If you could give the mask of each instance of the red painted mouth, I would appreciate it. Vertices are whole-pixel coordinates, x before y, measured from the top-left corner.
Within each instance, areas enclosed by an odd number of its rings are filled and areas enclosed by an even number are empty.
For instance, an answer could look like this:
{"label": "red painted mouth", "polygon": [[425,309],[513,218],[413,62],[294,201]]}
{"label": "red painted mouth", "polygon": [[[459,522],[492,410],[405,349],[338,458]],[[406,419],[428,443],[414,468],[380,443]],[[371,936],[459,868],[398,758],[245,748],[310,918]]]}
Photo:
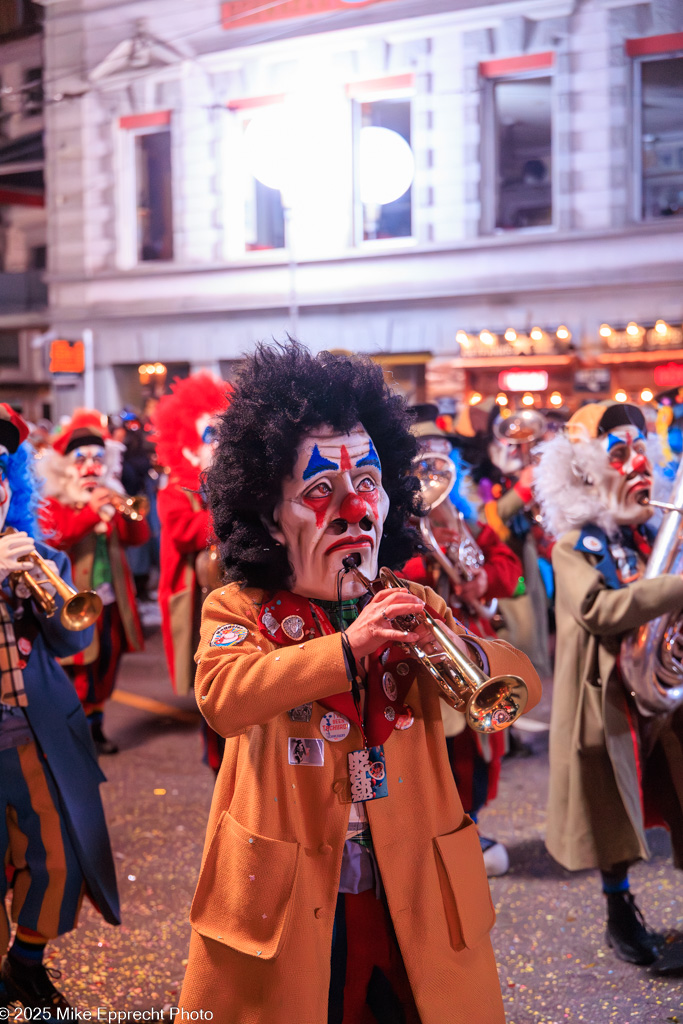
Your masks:
{"label": "red painted mouth", "polygon": [[330,545],[325,551],[326,555],[336,550],[347,549],[357,550],[361,548],[367,547],[371,549],[374,548],[374,541],[372,537],[364,536],[356,536],[341,539]]}
{"label": "red painted mouth", "polygon": [[630,496],[641,491],[649,492],[651,485],[651,480],[648,478],[640,478],[632,483],[627,490],[627,495]]}

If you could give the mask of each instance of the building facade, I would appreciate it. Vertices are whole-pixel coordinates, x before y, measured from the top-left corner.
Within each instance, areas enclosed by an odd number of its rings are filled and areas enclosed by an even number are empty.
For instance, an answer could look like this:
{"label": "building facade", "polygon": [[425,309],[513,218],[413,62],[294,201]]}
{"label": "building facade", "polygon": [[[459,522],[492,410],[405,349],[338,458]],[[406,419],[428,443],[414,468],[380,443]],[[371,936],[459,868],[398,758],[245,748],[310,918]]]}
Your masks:
{"label": "building facade", "polygon": [[[283,0],[279,3],[206,0],[45,0],[45,75],[54,101],[46,107],[49,320],[54,335],[75,340],[91,330],[93,343],[86,375],[98,405],[108,411],[140,401],[140,366],[164,363],[170,376],[206,366],[228,378],[241,355],[261,339],[295,334],[313,349],[338,349],[375,354],[415,399],[461,397],[493,390],[530,391],[538,404],[546,404],[553,390],[635,394],[660,379],[683,384],[683,10],[679,0],[503,0],[497,3],[418,0]],[[77,386],[57,400],[73,404],[83,398]]]}
{"label": "building facade", "polygon": [[48,325],[48,299],[44,276],[46,261],[46,221],[43,176],[43,110],[41,8],[27,0],[11,0],[0,7],[0,402],[7,402],[33,420],[52,415],[51,389],[44,345],[34,340],[41,337]]}

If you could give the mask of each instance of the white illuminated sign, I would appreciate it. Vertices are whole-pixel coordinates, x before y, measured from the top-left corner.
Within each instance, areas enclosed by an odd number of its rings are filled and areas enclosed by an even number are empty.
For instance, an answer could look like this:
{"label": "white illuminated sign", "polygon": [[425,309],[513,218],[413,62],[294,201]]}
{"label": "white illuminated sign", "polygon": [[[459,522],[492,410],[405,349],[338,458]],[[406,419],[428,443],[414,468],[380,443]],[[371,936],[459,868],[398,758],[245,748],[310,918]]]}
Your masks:
{"label": "white illuminated sign", "polygon": [[520,392],[539,392],[548,389],[548,372],[543,370],[533,371],[510,370],[508,371],[500,371],[498,379],[498,385],[501,391]]}

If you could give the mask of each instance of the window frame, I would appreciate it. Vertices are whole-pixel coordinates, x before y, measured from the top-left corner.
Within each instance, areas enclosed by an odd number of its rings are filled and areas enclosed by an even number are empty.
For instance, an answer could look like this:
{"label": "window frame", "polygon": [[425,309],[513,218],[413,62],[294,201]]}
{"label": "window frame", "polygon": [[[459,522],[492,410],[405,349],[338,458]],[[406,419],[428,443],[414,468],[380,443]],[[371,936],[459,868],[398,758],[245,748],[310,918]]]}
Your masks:
{"label": "window frame", "polygon": [[[502,235],[508,236],[512,233],[545,234],[558,231],[559,219],[558,126],[557,76],[554,58],[545,66],[531,66],[525,69],[486,73],[484,68],[488,62],[480,63],[479,72],[482,110],[481,119],[482,127],[480,149],[480,232],[481,236]],[[504,83],[531,80],[541,78],[550,78],[551,164],[550,184],[551,192],[551,219],[549,224],[515,228],[498,227],[496,223],[498,204],[497,144],[495,92],[496,85]],[[530,63],[535,59],[530,55]]]}
{"label": "window frame", "polygon": [[[414,143],[415,133],[415,103],[416,93],[415,74],[411,72],[346,84],[346,93],[350,108],[351,152],[351,227],[350,246],[355,251],[401,248],[417,243],[415,190],[419,180],[419,167]],[[409,235],[386,238],[367,239],[363,238],[363,205],[360,195],[360,177],[358,147],[363,104],[388,101],[403,100],[409,102],[410,144],[415,160],[415,173],[411,186],[411,231]]]}
{"label": "window frame", "polygon": [[[119,175],[119,186],[117,190],[117,263],[120,269],[137,269],[147,266],[168,266],[178,263],[178,243],[179,239],[178,222],[179,209],[178,200],[178,160],[175,153],[175,142],[172,111],[166,110],[120,117],[116,126]],[[138,253],[137,185],[136,166],[136,140],[139,136],[157,134],[161,132],[170,132],[172,215],[172,237],[173,255],[171,259],[155,260],[142,260]]]}
{"label": "window frame", "polygon": [[[670,59],[683,59],[683,45],[674,49],[663,49],[658,52],[649,52],[644,48],[644,52],[636,53],[630,51],[629,43],[637,43],[641,40],[627,41],[627,52],[631,62],[631,94],[632,116],[629,120],[632,134],[630,145],[632,172],[630,176],[631,192],[631,215],[635,224],[649,225],[666,221],[666,217],[652,218],[646,217],[644,213],[644,203],[643,132],[643,109],[642,68],[645,63]],[[672,218],[675,222],[680,223],[681,218]],[[643,42],[648,38],[644,37]]]}

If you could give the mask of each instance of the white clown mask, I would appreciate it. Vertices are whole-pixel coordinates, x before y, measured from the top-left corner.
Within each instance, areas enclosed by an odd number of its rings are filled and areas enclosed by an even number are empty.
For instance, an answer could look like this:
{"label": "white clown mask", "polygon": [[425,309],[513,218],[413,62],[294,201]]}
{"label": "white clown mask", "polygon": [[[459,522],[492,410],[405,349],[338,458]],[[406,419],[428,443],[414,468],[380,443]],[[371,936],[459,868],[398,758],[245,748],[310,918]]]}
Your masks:
{"label": "white clown mask", "polygon": [[601,479],[595,482],[596,489],[617,524],[627,526],[635,526],[643,523],[651,517],[652,510],[647,504],[652,483],[652,467],[648,458],[646,437],[636,424],[626,424],[613,427],[596,441],[607,454],[608,465]]}
{"label": "white clown mask", "polygon": [[9,456],[8,449],[0,444],[0,532],[2,532],[9,510],[12,494],[7,475],[7,460]]}
{"label": "white clown mask", "polygon": [[[274,539],[285,546],[294,573],[289,586],[298,595],[320,600],[335,601],[338,597],[338,579],[344,558],[354,554],[361,570],[370,580],[377,576],[378,552],[390,501],[382,485],[381,465],[371,439],[360,425],[345,436],[322,426],[304,437],[299,446],[293,474],[283,482],[281,499],[274,509],[273,522],[267,524]],[[346,575],[342,577],[342,597],[347,600],[363,594],[363,587]]]}
{"label": "white clown mask", "polygon": [[68,502],[75,505],[87,503],[92,493],[96,487],[105,485],[105,479],[107,472],[106,456],[104,447],[96,444],[84,444],[74,448],[65,455],[64,482],[64,496]]}

